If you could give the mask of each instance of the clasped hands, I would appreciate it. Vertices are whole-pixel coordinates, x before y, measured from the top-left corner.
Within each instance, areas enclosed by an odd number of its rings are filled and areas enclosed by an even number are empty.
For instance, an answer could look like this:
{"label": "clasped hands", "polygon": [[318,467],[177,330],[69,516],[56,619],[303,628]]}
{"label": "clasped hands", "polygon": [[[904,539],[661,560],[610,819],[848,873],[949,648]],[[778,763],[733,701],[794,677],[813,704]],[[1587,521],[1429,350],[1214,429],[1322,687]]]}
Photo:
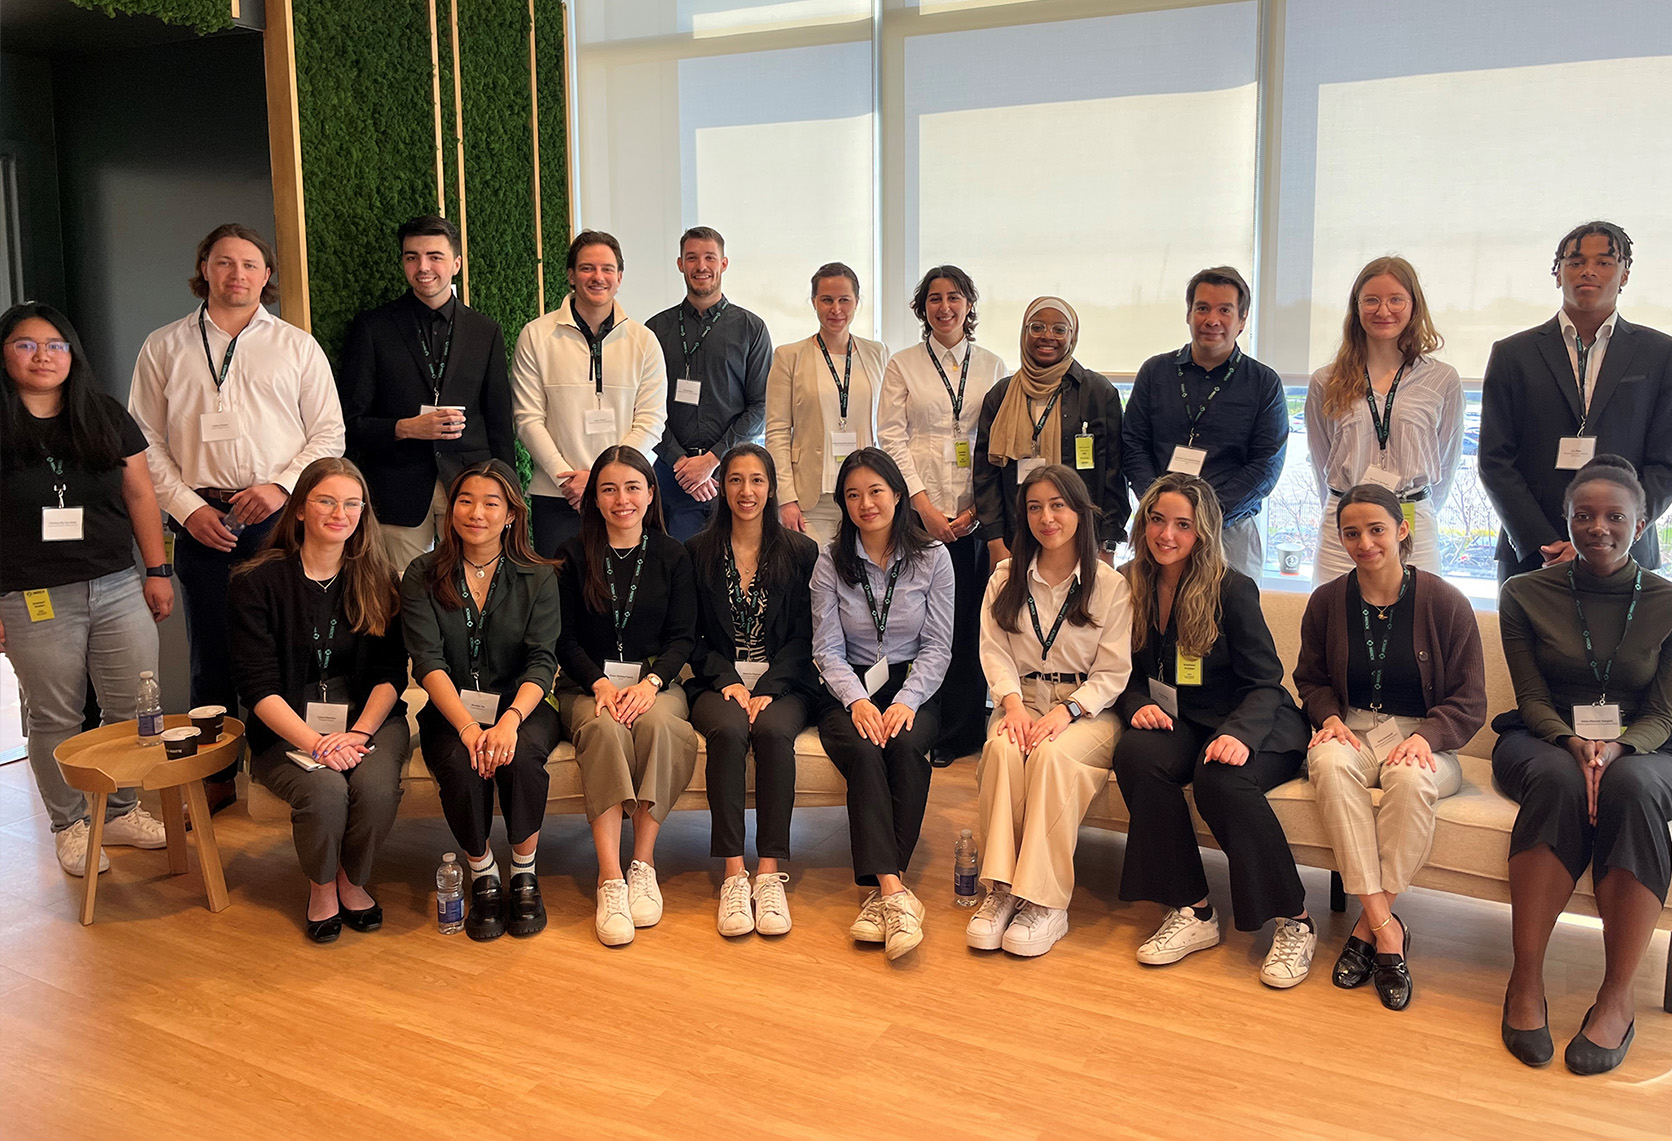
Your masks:
{"label": "clasped hands", "polygon": [[1590,825],[1597,825],[1597,811],[1600,782],[1608,766],[1625,754],[1627,747],[1618,741],[1597,741],[1570,735],[1564,742],[1568,750],[1581,766],[1586,781],[1588,814]]}
{"label": "clasped hands", "polygon": [[637,718],[652,707],[658,693],[658,687],[647,678],[627,687],[618,687],[606,678],[601,678],[592,686],[597,715],[607,715],[629,729]]}

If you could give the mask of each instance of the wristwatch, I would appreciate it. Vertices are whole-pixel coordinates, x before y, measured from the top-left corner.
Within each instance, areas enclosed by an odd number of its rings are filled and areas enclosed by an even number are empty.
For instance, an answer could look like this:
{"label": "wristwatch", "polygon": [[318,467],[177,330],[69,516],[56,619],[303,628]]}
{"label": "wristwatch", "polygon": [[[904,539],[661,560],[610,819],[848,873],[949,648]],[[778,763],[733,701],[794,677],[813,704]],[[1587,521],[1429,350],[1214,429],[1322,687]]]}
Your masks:
{"label": "wristwatch", "polygon": [[1076,721],[1085,716],[1085,710],[1075,699],[1070,699],[1064,703],[1066,708],[1070,715],[1072,721]]}
{"label": "wristwatch", "polygon": [[658,691],[662,690],[666,685],[657,673],[652,672],[645,675],[646,679],[652,682],[655,687]]}
{"label": "wristwatch", "polygon": [[161,578],[170,578],[174,577],[174,569],[172,564],[165,563],[155,567],[147,567],[145,570],[146,577]]}

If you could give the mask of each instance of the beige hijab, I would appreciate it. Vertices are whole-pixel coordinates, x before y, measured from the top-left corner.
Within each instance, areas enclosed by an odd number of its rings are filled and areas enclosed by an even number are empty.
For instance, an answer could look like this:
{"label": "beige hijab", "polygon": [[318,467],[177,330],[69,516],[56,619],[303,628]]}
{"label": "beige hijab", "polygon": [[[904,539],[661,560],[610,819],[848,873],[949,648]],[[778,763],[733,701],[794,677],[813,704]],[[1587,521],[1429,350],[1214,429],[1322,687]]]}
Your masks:
{"label": "beige hijab", "polygon": [[[989,436],[989,460],[996,465],[1033,456],[1035,419],[1044,404],[1059,390],[1062,378],[1072,363],[1078,336],[1078,319],[1075,310],[1059,297],[1045,296],[1037,298],[1028,306],[1023,318],[1021,364],[1013,376],[994,419]],[[1063,360],[1046,368],[1039,367],[1028,357],[1026,326],[1040,310],[1056,309],[1066,316],[1070,328]],[[1039,453],[1048,463],[1061,463],[1062,413],[1060,399],[1053,403],[1039,434]],[[1036,410],[1031,418],[1028,409],[1030,399]]]}

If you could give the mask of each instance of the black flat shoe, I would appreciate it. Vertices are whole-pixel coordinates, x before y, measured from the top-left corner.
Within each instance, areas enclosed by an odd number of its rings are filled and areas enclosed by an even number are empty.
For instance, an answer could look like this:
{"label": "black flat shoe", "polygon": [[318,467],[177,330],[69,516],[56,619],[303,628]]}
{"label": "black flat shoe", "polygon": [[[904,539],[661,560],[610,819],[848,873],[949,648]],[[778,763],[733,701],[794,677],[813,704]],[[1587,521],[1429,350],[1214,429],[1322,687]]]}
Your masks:
{"label": "black flat shoe", "polygon": [[320,944],[333,942],[340,936],[343,924],[341,911],[325,919],[316,921],[310,919],[306,920],[306,932],[309,939],[314,942]]}
{"label": "black flat shoe", "polygon": [[510,897],[508,930],[511,935],[521,937],[535,935],[546,928],[547,918],[536,874],[529,872],[520,872],[511,877],[509,888]]}
{"label": "black flat shoe", "polygon": [[1371,980],[1374,968],[1375,945],[1354,935],[1349,936],[1335,964],[1332,979],[1335,986],[1342,989],[1354,989],[1362,986]]}
{"label": "black flat shoe", "polygon": [[1635,1037],[1635,1020],[1630,1024],[1618,1047],[1610,1049],[1599,1046],[1586,1037],[1584,1030],[1594,1009],[1594,1005],[1587,1012],[1580,1031],[1567,1045],[1564,1056],[1565,1065],[1573,1073],[1587,1076],[1609,1072],[1619,1066],[1624,1059]]}
{"label": "black flat shoe", "polygon": [[383,921],[383,913],[380,905],[374,901],[370,907],[359,910],[351,909],[344,905],[340,905],[339,915],[346,926],[358,932],[370,932],[379,929]]}
{"label": "black flat shoe", "polygon": [[506,932],[505,901],[499,877],[495,874],[476,878],[471,885],[471,906],[470,913],[465,922],[466,933],[473,941],[488,941],[499,937]]}
{"label": "black flat shoe", "polygon": [[1548,1004],[1545,1002],[1545,1023],[1536,1029],[1528,1030],[1512,1028],[1508,1020],[1508,997],[1506,993],[1501,1024],[1501,1035],[1504,1045],[1515,1058],[1530,1067],[1541,1067],[1548,1064],[1554,1056],[1554,1047],[1548,1024]]}
{"label": "black flat shoe", "polygon": [[951,766],[958,756],[948,749],[937,748],[930,751],[930,762],[933,768],[943,768]]}

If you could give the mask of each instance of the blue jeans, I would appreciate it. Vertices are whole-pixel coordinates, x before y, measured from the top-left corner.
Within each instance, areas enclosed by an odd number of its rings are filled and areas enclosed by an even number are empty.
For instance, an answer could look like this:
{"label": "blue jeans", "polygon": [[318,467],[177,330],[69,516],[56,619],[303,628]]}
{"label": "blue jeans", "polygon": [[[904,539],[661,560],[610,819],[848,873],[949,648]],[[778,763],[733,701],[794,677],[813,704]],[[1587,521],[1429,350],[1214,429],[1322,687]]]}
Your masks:
{"label": "blue jeans", "polygon": [[714,500],[699,502],[680,487],[672,467],[658,458],[654,464],[661,497],[666,531],[672,537],[682,542],[692,537],[706,525],[714,510]]}
{"label": "blue jeans", "polygon": [[[27,755],[54,834],[89,818],[84,794],[68,787],[54,758],[55,748],[82,730],[87,682],[91,678],[105,725],[135,718],[139,672],[158,668],[158,635],[142,593],[143,577],[136,567],[105,576],[48,590],[54,618],[31,623],[22,592],[0,593],[0,622],[4,625],[6,650],[18,677],[27,710]],[[136,803],[137,789],[124,789],[107,796],[107,820],[126,814]]]}

